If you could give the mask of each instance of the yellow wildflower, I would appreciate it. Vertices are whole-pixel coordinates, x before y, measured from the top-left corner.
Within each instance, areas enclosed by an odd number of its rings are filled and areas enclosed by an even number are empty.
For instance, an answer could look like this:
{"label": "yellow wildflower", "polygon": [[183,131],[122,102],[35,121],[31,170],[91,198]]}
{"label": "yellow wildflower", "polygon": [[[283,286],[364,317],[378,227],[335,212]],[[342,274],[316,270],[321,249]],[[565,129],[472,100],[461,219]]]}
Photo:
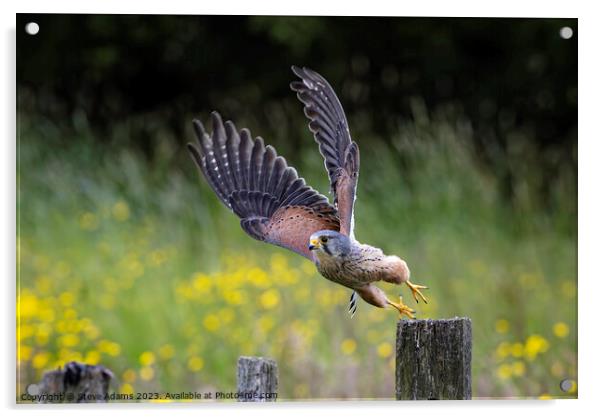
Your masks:
{"label": "yellow wildflower", "polygon": [[18,336],[19,340],[23,340],[28,338],[32,336],[34,333],[34,327],[30,325],[26,324],[19,326],[18,332]]}
{"label": "yellow wildflower", "polygon": [[512,344],[511,349],[511,353],[513,357],[522,357],[523,355],[524,349],[523,345],[519,342],[515,342],[517,343]]}
{"label": "yellow wildflower", "polygon": [[60,320],[55,323],[55,328],[58,333],[63,333],[63,334],[68,332],[67,329],[68,321],[66,320]]}
{"label": "yellow wildflower", "polygon": [[160,347],[158,352],[160,357],[164,360],[166,360],[172,358],[175,354],[175,348],[170,344],[166,344],[161,347]]}
{"label": "yellow wildflower", "polygon": [[569,332],[569,328],[567,324],[563,322],[556,322],[553,327],[553,331],[556,337],[560,338],[564,338],[568,336]]}
{"label": "yellow wildflower", "polygon": [[94,340],[100,336],[100,331],[95,325],[90,322],[83,325],[83,331],[87,338],[93,340]]}
{"label": "yellow wildflower", "polygon": [[274,253],[271,257],[270,261],[271,267],[272,269],[277,270],[286,270],[288,267],[288,263],[287,258],[283,255],[278,253]]}
{"label": "yellow wildflower", "polygon": [[125,221],[129,218],[130,214],[130,210],[128,204],[121,200],[114,204],[112,211],[113,216],[116,220],[121,222]]}
{"label": "yellow wildflower", "polygon": [[266,309],[271,309],[277,306],[280,300],[280,296],[279,292],[275,289],[269,289],[262,293],[260,297],[260,302],[262,306]]}
{"label": "yellow wildflower", "polygon": [[202,358],[198,356],[193,356],[189,359],[188,363],[188,367],[191,371],[196,372],[200,371],[204,366],[204,362]]}
{"label": "yellow wildflower", "polygon": [[134,392],[134,390],[131,384],[127,383],[123,383],[125,384],[122,384],[119,390],[120,393],[125,394],[133,394]]}
{"label": "yellow wildflower", "polygon": [[227,324],[233,321],[236,315],[234,310],[228,307],[219,310],[218,315],[222,324]]}
{"label": "yellow wildflower", "polygon": [[39,352],[33,357],[32,362],[32,366],[36,369],[42,369],[49,362],[50,358],[50,354],[47,352]]}
{"label": "yellow wildflower", "polygon": [[153,379],[155,373],[153,368],[149,366],[146,366],[141,368],[139,374],[140,374],[140,378],[145,381],[148,381]]}
{"label": "yellow wildflower", "polygon": [[258,323],[260,330],[265,333],[269,332],[274,326],[275,322],[273,318],[269,316],[265,315],[260,318],[259,317]]}
{"label": "yellow wildflower", "polygon": [[[77,318],[77,311],[76,311],[73,309],[65,309],[63,312],[63,317],[66,319],[72,320]],[[69,320],[70,324],[73,324],[74,322]]]}
{"label": "yellow wildflower", "polygon": [[512,367],[507,364],[501,364],[497,369],[497,375],[500,379],[504,380],[509,379],[512,375]]}
{"label": "yellow wildflower", "polygon": [[65,363],[72,361],[76,361],[81,362],[83,361],[83,357],[81,353],[76,351],[73,351],[67,348],[62,348],[59,350],[58,357]]}
{"label": "yellow wildflower", "polygon": [[84,363],[88,364],[95,365],[99,363],[101,359],[101,355],[98,351],[94,350],[92,350],[87,352],[85,357],[84,358]]}
{"label": "yellow wildflower", "polygon": [[37,314],[40,307],[38,298],[34,295],[26,291],[22,291],[17,303],[18,315],[25,318],[31,317]]}
{"label": "yellow wildflower", "polygon": [[139,357],[139,361],[142,366],[148,366],[154,364],[156,359],[154,354],[150,351],[146,351],[142,353],[141,353]]}
{"label": "yellow wildflower", "polygon": [[206,329],[210,331],[216,331],[220,326],[220,319],[217,315],[213,314],[209,314],[204,318],[203,323]]}
{"label": "yellow wildflower", "polygon": [[203,294],[208,292],[212,288],[213,281],[210,277],[202,273],[196,273],[193,278],[192,283],[194,289]]}
{"label": "yellow wildflower", "polygon": [[538,354],[545,352],[549,348],[549,344],[545,338],[537,334],[535,334],[528,337],[524,349],[525,355],[528,360],[534,360]]}
{"label": "yellow wildflower", "polygon": [[35,337],[37,346],[42,346],[47,344],[51,333],[52,333],[52,329],[50,325],[46,324],[39,324],[37,327]]}
{"label": "yellow wildflower", "polygon": [[65,347],[73,347],[79,344],[80,339],[79,338],[76,334],[65,334],[60,338],[59,343],[60,344]]}
{"label": "yellow wildflower", "polygon": [[379,356],[385,358],[390,356],[393,352],[393,348],[391,344],[387,342],[382,342],[377,348],[377,352]]}
{"label": "yellow wildflower", "polygon": [[504,319],[500,319],[496,321],[495,325],[495,329],[497,333],[504,334],[508,332],[509,328],[509,321],[508,321]]}
{"label": "yellow wildflower", "polygon": [[19,361],[26,361],[30,359],[31,358],[32,348],[28,346],[21,344],[19,344],[18,349],[18,357]]}
{"label": "yellow wildflower", "polygon": [[55,311],[51,308],[44,308],[46,309],[41,309],[38,314],[38,318],[42,321],[46,323],[50,323],[54,321],[56,316]]}
{"label": "yellow wildflower", "polygon": [[517,362],[512,363],[511,367],[512,369],[512,374],[516,376],[523,376],[525,372],[525,366],[524,362],[520,361],[515,361]]}
{"label": "yellow wildflower", "polygon": [[123,381],[127,383],[133,383],[136,379],[136,372],[132,369],[128,369],[123,373],[122,377]]}
{"label": "yellow wildflower", "polygon": [[101,340],[98,344],[98,350],[107,354],[114,357],[119,355],[121,351],[121,346],[117,343],[106,340]]}
{"label": "yellow wildflower", "polygon": [[354,353],[356,349],[357,345],[355,341],[352,339],[346,339],[342,341],[341,346],[341,351],[346,355],[350,355]]}
{"label": "yellow wildflower", "polygon": [[59,300],[64,307],[68,307],[72,305],[75,300],[75,296],[70,292],[64,292],[59,296]]}
{"label": "yellow wildflower", "polygon": [[270,283],[269,277],[266,272],[261,269],[257,267],[253,267],[255,268],[250,269],[248,273],[248,278],[251,283],[257,287],[262,288],[269,287]]}
{"label": "yellow wildflower", "polygon": [[233,305],[239,305],[245,302],[246,296],[244,292],[240,290],[227,290],[223,292],[223,296],[226,303]]}

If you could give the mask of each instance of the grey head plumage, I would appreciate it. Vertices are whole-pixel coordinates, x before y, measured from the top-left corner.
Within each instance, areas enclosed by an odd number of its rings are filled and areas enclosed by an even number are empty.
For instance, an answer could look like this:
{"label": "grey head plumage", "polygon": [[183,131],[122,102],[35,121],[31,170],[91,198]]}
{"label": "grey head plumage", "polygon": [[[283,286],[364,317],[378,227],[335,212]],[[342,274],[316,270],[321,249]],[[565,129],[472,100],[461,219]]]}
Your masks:
{"label": "grey head plumage", "polygon": [[349,237],[338,232],[330,230],[322,230],[314,233],[310,236],[309,245],[309,250],[318,253],[322,252],[331,257],[336,257],[338,258],[347,256],[350,253],[352,244]]}

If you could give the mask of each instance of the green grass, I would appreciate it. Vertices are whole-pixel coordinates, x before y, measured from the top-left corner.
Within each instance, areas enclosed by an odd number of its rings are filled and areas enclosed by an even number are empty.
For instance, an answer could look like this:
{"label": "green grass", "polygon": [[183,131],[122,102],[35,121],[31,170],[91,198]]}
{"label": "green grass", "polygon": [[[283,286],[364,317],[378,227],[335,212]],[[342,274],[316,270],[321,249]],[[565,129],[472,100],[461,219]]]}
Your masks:
{"label": "green grass", "polygon": [[[272,356],[279,362],[281,398],[393,398],[395,313],[360,304],[357,315],[351,320],[345,311],[349,292],[321,278],[310,263],[286,251],[251,240],[240,230],[237,219],[222,206],[198,175],[181,142],[159,133],[153,140],[154,156],[150,161],[139,152],[120,145],[119,137],[128,132],[115,130],[114,138],[92,139],[93,133],[84,126],[67,135],[48,121],[20,117],[18,227],[19,259],[19,387],[40,378],[42,372],[72,359],[105,364],[116,374],[115,391],[234,391],[236,359],[240,355]],[[469,316],[473,323],[473,396],[502,397],[576,396],[560,392],[558,382],[564,378],[576,379],[576,185],[574,172],[560,164],[550,177],[528,145],[528,137],[515,136],[503,159],[498,156],[493,167],[484,164],[473,144],[470,123],[450,113],[429,115],[416,104],[413,122],[401,123],[390,147],[377,137],[358,136],[362,157],[356,216],[356,238],[407,260],[415,282],[428,285],[429,305],[411,303],[421,318]],[[312,185],[326,193],[328,182],[316,148],[312,144],[288,159]],[[501,193],[504,175],[514,179],[512,194]],[[537,191],[544,182],[552,193],[544,204]],[[400,290],[386,283],[382,287],[393,297]],[[401,289],[409,302],[408,289]]]}

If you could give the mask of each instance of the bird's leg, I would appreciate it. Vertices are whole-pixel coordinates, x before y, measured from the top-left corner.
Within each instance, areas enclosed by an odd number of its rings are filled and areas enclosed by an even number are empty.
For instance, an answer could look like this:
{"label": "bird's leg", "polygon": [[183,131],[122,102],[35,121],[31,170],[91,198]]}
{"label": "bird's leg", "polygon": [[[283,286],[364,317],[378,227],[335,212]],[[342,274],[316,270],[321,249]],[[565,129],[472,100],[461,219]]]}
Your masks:
{"label": "bird's leg", "polygon": [[429,302],[427,300],[420,290],[421,289],[428,289],[428,287],[426,286],[413,284],[409,280],[405,282],[407,286],[411,289],[414,299],[418,302],[418,294],[425,304]]}
{"label": "bird's leg", "polygon": [[414,319],[415,319],[414,315],[412,315],[416,312],[402,302],[402,297],[400,294],[399,299],[399,303],[397,303],[390,301],[387,297],[387,299],[386,303],[391,306],[398,310],[400,319],[402,318],[404,314],[408,316],[409,318]]}

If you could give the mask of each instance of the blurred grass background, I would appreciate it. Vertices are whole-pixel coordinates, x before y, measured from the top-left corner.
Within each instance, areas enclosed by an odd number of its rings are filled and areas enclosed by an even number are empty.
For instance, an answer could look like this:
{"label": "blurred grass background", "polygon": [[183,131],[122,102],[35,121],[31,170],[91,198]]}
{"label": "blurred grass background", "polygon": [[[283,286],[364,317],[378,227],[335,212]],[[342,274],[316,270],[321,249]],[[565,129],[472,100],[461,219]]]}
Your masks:
{"label": "blurred grass background", "polygon": [[[108,86],[102,68],[114,69],[121,61],[110,61],[115,52],[105,45],[95,56],[95,66],[74,72],[69,80],[51,80],[47,73],[36,82],[21,71],[18,92],[18,384],[21,390],[47,370],[73,360],[108,366],[116,375],[115,392],[235,390],[235,364],[239,355],[269,356],[277,360],[280,371],[280,398],[393,398],[395,313],[361,304],[353,320],[346,313],[349,292],[319,277],[311,263],[278,248],[253,241],[240,229],[236,217],[221,206],[190,160],[183,145],[193,139],[190,120],[197,115],[206,121],[211,108],[223,109],[223,115],[274,145],[311,185],[325,193],[329,189],[322,161],[297,104],[284,82],[270,87],[288,96],[282,99],[246,80],[254,75],[225,69],[221,85],[241,83],[242,88],[219,95],[219,84],[196,106],[184,93],[176,100],[157,99],[162,105],[151,109],[123,105],[122,97],[96,101],[95,89]],[[477,114],[456,93],[447,99],[407,92],[399,108],[380,116],[381,106],[365,91],[376,85],[396,96],[408,86],[390,82],[405,75],[398,65],[381,66],[375,58],[358,54],[329,63],[337,75],[349,67],[352,75],[340,95],[362,158],[356,215],[356,237],[407,260],[416,282],[428,285],[429,305],[415,305],[404,288],[405,300],[424,318],[467,316],[473,320],[473,396],[478,397],[575,397],[576,387],[563,394],[558,383],[565,378],[576,380],[577,343],[576,134],[572,124],[550,122],[549,96],[542,95],[540,112],[523,121],[515,101],[503,107],[504,97],[476,102]],[[256,41],[274,61],[286,44],[285,64],[258,79],[275,74],[293,79],[283,69],[314,51],[298,40],[323,33],[322,22],[304,25],[278,18],[257,18],[248,20],[247,32],[266,28],[271,45]],[[131,17],[112,18],[84,18],[91,33],[103,33]],[[91,75],[103,82],[87,92],[60,87]],[[135,35],[141,45],[153,41],[152,21],[142,21]],[[38,45],[32,58],[19,47],[20,66],[33,61],[50,46]],[[576,91],[569,76],[560,95],[570,103]],[[328,77],[338,92],[340,83],[309,58],[303,61]],[[549,25],[557,38],[557,21],[531,25],[537,34]],[[570,113],[552,106],[563,118],[576,123],[576,106]],[[549,142],[538,126],[554,124]],[[482,33],[488,26],[473,20],[472,31]],[[173,23],[156,26],[157,33],[171,30]],[[262,91],[270,98],[261,108],[250,105],[262,101]],[[390,77],[369,78],[379,68]],[[383,284],[391,297],[400,290]],[[210,79],[200,76],[201,85],[210,85]],[[81,20],[67,20],[81,30]],[[124,32],[115,31],[116,46]],[[161,79],[164,87],[178,80]],[[343,37],[345,22],[336,26]],[[541,53],[532,65],[541,65]],[[542,84],[555,78],[542,76]]]}

